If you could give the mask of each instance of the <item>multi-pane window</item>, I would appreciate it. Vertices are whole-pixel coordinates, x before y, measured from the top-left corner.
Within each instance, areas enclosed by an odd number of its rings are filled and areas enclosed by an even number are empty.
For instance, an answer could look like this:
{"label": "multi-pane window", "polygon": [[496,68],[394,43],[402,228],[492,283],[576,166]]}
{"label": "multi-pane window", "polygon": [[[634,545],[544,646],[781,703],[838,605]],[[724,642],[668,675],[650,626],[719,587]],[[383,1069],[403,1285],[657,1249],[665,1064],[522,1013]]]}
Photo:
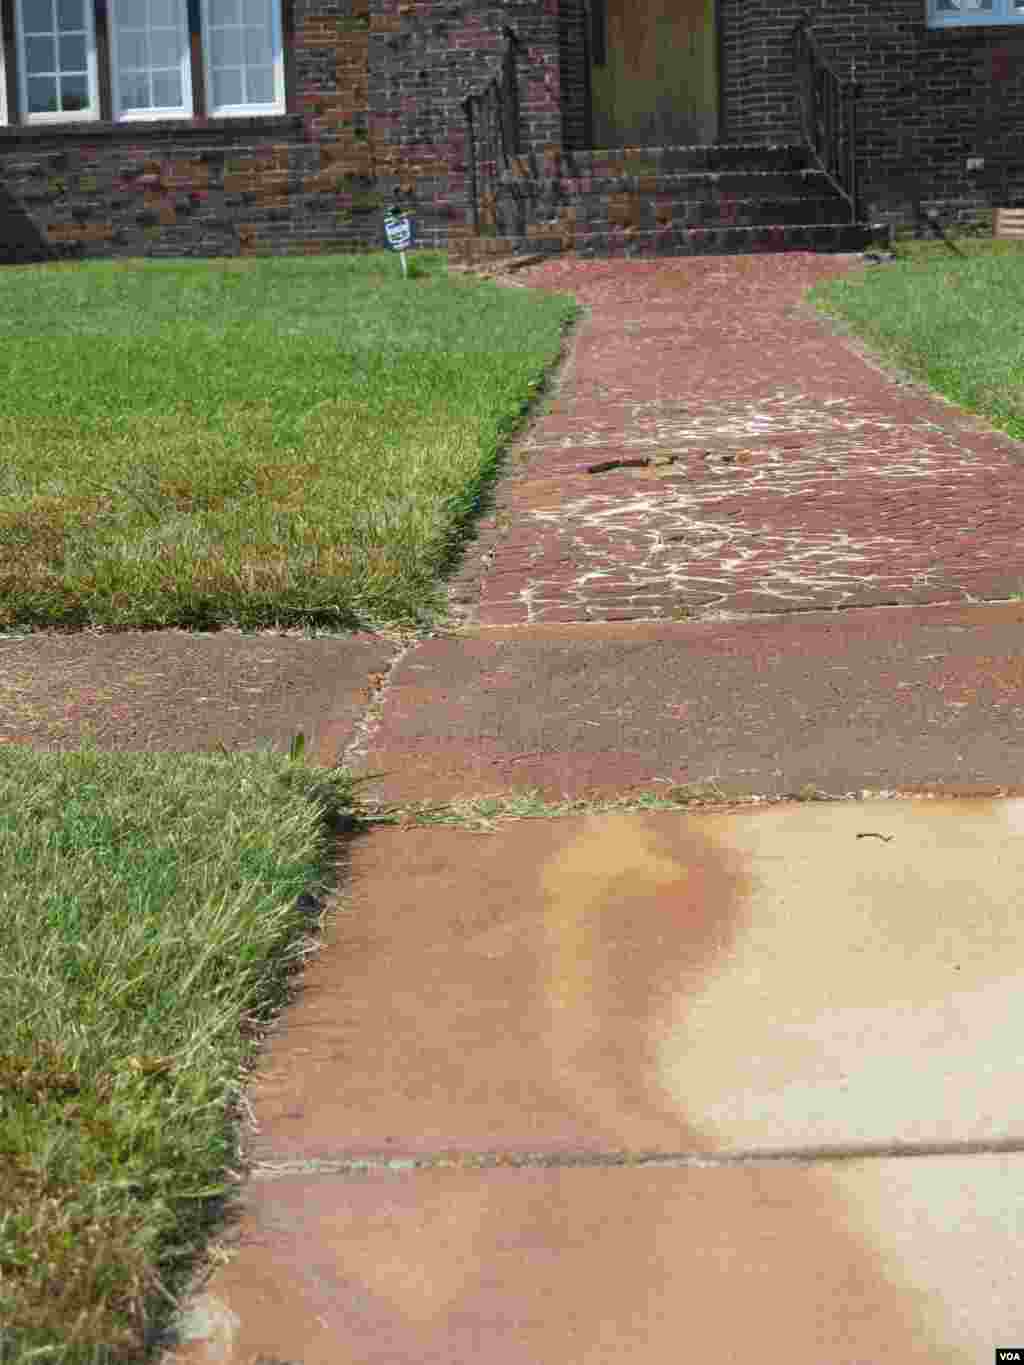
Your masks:
{"label": "multi-pane window", "polygon": [[1024,0],[929,0],[928,9],[929,24],[934,27],[983,24],[987,25],[1024,23]]}
{"label": "multi-pane window", "polygon": [[111,0],[112,95],[115,116],[127,119],[152,117],[185,116],[192,112],[190,61],[186,0]]}
{"label": "multi-pane window", "polygon": [[[188,0],[108,0],[105,5],[108,37],[110,110],[103,115],[121,121],[192,116],[203,111],[212,116],[262,115],[286,112],[280,0],[200,0],[202,42],[193,54],[193,44],[199,35],[190,33]],[[100,118],[95,0],[15,0],[15,66],[18,111],[7,108],[3,41],[0,33],[0,125],[15,117],[26,123],[66,122]],[[193,79],[193,60],[201,62],[205,110]]]}
{"label": "multi-pane window", "polygon": [[228,114],[260,109],[283,109],[284,101],[279,6],[276,0],[204,0],[203,11],[208,105],[211,114]]}
{"label": "multi-pane window", "polygon": [[22,112],[27,121],[41,122],[98,117],[97,80],[92,0],[18,0],[17,9],[19,86]]}

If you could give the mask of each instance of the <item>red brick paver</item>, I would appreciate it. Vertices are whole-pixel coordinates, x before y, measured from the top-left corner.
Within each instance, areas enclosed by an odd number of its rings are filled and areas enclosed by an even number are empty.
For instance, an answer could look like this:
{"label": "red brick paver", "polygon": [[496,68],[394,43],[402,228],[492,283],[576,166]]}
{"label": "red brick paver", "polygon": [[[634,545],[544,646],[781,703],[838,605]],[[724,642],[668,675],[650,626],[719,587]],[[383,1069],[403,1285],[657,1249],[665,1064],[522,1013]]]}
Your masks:
{"label": "red brick paver", "polygon": [[[858,259],[801,255],[628,263],[551,261],[528,272],[531,286],[570,290],[593,310],[579,331],[558,397],[521,444],[526,464],[501,490],[507,524],[498,538],[472,621],[479,624],[676,619],[687,616],[1005,599],[1024,585],[1024,448],[953,407],[881,371],[799,300],[812,283],[848,272]],[[672,463],[588,473],[588,464],[641,456],[674,456]]]}

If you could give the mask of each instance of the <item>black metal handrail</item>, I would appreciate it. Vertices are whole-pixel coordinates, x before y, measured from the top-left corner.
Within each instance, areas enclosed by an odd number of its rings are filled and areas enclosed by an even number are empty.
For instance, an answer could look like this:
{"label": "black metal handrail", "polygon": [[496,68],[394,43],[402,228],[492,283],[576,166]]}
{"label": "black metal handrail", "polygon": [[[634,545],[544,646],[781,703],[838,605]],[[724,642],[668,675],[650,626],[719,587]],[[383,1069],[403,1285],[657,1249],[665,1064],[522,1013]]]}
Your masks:
{"label": "black metal handrail", "polygon": [[839,76],[824,56],[810,29],[809,17],[804,14],[795,26],[793,33],[793,52],[802,136],[820,168],[848,205],[853,223],[861,220],[857,164],[857,127],[856,108],[862,87],[852,78],[845,80]]}
{"label": "black metal handrail", "polygon": [[518,155],[521,149],[519,92],[517,68],[518,35],[507,25],[504,30],[506,41],[498,70],[482,88],[462,100],[466,124],[466,158],[474,231],[480,232],[482,201],[488,185],[495,186],[501,174],[507,170],[512,157]]}

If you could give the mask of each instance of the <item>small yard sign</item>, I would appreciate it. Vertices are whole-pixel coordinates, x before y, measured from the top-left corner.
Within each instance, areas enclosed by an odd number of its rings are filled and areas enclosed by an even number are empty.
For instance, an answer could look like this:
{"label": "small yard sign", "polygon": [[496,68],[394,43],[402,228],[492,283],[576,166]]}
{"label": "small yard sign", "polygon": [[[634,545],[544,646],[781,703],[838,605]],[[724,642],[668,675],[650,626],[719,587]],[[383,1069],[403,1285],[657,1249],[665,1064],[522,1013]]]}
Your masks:
{"label": "small yard sign", "polygon": [[391,249],[399,252],[403,271],[403,277],[407,277],[406,252],[414,243],[413,219],[407,214],[402,214],[397,206],[389,212],[384,221],[385,232],[388,245]]}

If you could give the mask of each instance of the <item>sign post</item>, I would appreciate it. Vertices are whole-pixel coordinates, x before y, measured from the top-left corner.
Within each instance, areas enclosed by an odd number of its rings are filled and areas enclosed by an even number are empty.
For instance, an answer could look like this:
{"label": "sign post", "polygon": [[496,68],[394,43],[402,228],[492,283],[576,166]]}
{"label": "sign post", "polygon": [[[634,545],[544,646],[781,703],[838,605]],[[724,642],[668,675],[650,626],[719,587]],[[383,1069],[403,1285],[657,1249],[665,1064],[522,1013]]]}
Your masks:
{"label": "sign post", "polygon": [[406,252],[414,243],[413,223],[409,214],[403,214],[398,206],[394,206],[384,218],[385,233],[388,245],[391,249],[399,252],[404,279],[408,277]]}

